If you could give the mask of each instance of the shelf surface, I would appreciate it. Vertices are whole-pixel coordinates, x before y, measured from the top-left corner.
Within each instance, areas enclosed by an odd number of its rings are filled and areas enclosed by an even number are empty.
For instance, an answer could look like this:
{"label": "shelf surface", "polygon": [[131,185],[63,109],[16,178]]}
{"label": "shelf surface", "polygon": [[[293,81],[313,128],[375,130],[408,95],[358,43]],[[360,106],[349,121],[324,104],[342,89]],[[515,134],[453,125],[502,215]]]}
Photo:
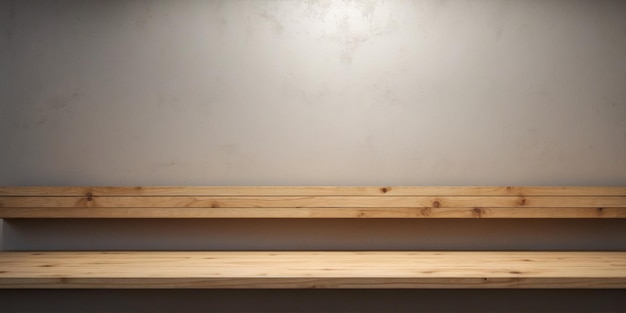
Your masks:
{"label": "shelf surface", "polygon": [[341,187],[321,186],[261,186],[257,187],[247,186],[148,187],[0,187],[0,218],[626,218],[626,187],[590,187],[564,186],[542,187],[504,187],[472,186],[457,187],[393,186],[378,187],[370,186],[345,186]]}
{"label": "shelf surface", "polygon": [[626,252],[416,252],[394,251],[358,252],[263,252],[255,251],[207,252],[171,251],[163,252],[0,252],[0,288],[88,288],[92,289],[121,288],[626,288]]}

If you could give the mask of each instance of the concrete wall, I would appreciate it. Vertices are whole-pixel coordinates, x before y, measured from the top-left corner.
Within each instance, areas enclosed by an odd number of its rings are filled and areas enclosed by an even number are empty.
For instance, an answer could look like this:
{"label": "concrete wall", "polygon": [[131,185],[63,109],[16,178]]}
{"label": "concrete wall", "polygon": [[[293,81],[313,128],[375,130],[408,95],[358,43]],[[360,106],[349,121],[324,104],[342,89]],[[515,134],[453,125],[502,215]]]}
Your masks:
{"label": "concrete wall", "polygon": [[[91,1],[0,0],[0,185],[626,185],[626,1],[487,1],[400,1]],[[138,221],[7,221],[1,238],[5,249],[314,249],[626,249],[626,228],[623,221],[374,221],[206,220]],[[0,292],[1,309],[13,312],[92,311],[97,307],[104,311],[173,311],[179,308],[225,311],[364,311],[390,307],[392,311],[506,311],[513,306],[523,312],[618,312],[626,307],[624,292],[577,291],[576,296],[560,291],[500,292],[496,291],[378,292],[355,291],[235,292],[25,292]],[[80,299],[74,304],[59,305],[58,296]],[[474,301],[449,302],[450,297]],[[41,301],[20,301],[34,297]]]}
{"label": "concrete wall", "polygon": [[626,4],[622,1],[107,1],[3,1],[10,11],[1,28],[8,38],[9,87],[0,116],[2,150],[0,184],[22,185],[39,184],[159,184],[182,185],[232,184],[375,184],[479,185],[484,184],[626,184],[626,37]]}

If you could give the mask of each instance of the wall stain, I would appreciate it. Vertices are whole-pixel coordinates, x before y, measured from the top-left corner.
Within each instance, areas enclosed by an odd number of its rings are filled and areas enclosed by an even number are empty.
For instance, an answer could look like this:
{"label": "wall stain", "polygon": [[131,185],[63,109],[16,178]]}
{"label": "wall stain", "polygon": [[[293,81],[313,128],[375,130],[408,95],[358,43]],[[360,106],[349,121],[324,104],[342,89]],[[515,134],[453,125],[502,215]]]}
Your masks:
{"label": "wall stain", "polygon": [[[46,101],[39,104],[34,110],[34,114],[31,120],[37,125],[43,125],[50,122],[55,123],[59,122],[59,118],[64,119],[72,116],[75,105],[80,100],[80,95],[77,91],[70,94],[59,94],[51,97]],[[24,119],[23,126],[24,129],[28,129],[32,125],[27,121],[31,118]]]}
{"label": "wall stain", "polygon": [[50,106],[53,110],[60,111],[68,111],[72,108],[70,108],[70,104],[79,97],[79,93],[75,92],[70,95],[65,95],[52,97],[49,101]]}
{"label": "wall stain", "polygon": [[157,96],[157,106],[160,107],[168,107],[178,111],[184,110],[185,108],[181,103],[180,98],[176,96],[171,94],[167,94],[159,93]]}
{"label": "wall stain", "polygon": [[275,16],[270,14],[265,10],[259,14],[261,18],[268,22],[272,27],[273,30],[276,35],[280,35],[284,32],[285,28],[278,20]]}
{"label": "wall stain", "polygon": [[135,26],[138,30],[142,31],[146,31],[146,26],[150,20],[153,16],[152,10],[152,6],[151,2],[146,2],[144,7],[143,12],[135,21]]}
{"label": "wall stain", "polygon": [[9,4],[9,17],[10,19],[14,19],[16,15],[15,12],[15,1],[10,1]]}
{"label": "wall stain", "polygon": [[14,29],[14,21],[16,17],[15,1],[10,1],[9,4],[9,22],[6,31],[7,44],[10,46],[12,41]]}
{"label": "wall stain", "polygon": [[339,59],[342,64],[349,65],[353,62],[354,54],[362,47],[375,38],[382,36],[391,32],[396,28],[397,24],[392,13],[385,17],[376,16],[379,1],[369,0],[371,1],[357,1],[329,2],[325,1],[309,2],[308,12],[317,12],[317,14],[308,13],[324,25],[335,25],[335,29],[331,28],[327,29],[321,34],[320,39],[337,43],[341,48]]}

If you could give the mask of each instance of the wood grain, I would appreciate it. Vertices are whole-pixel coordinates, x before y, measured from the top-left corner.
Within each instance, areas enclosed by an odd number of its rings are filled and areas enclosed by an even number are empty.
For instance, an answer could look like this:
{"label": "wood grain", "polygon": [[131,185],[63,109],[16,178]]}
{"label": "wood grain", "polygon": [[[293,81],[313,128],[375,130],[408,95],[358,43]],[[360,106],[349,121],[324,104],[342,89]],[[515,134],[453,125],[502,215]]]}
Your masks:
{"label": "wood grain", "polygon": [[381,252],[258,252],[239,251],[234,252],[0,252],[0,288],[626,288],[626,252],[405,252],[393,251]]}
{"label": "wood grain", "polygon": [[626,197],[607,197],[601,196],[583,197],[527,196],[529,197],[505,196],[440,196],[436,197],[414,196],[396,196],[392,197],[376,196],[251,196],[194,197],[182,196],[177,197],[167,196],[120,197],[116,196],[86,197],[0,197],[0,207],[194,207],[217,208],[240,208],[291,207],[302,208],[313,207],[321,208],[344,207],[438,207],[573,207],[626,207]]}
{"label": "wood grain", "polygon": [[626,195],[626,186],[600,186],[7,186],[0,188],[0,196],[84,196],[88,194],[95,196],[242,196],[370,196],[384,195],[393,196],[622,196]]}
{"label": "wood grain", "polygon": [[5,218],[626,218],[626,208],[554,208],[550,207],[530,208],[436,208],[425,207],[405,208],[219,208],[153,207],[146,208],[142,207],[127,208],[111,207],[104,208],[96,207],[44,208],[0,208],[0,217]]}
{"label": "wood grain", "polygon": [[545,187],[424,187],[419,186],[363,187],[296,186],[292,187],[275,186],[251,187],[220,186],[198,187],[0,187],[0,218],[228,218],[626,218],[626,187],[569,187],[565,186]]}

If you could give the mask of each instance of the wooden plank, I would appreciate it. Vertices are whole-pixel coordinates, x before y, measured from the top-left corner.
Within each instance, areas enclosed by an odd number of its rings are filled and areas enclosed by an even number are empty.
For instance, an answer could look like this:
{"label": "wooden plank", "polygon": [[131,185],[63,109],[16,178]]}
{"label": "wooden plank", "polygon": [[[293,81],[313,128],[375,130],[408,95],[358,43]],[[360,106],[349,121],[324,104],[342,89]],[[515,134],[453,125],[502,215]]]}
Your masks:
{"label": "wooden plank", "polygon": [[114,207],[110,208],[88,207],[48,208],[0,208],[0,218],[7,218],[626,218],[626,208],[597,208],[593,207],[581,208],[432,208],[426,207],[406,208],[188,208],[184,207],[142,208],[124,208]]}
{"label": "wooden plank", "polygon": [[240,218],[444,218],[624,218],[626,205],[626,187],[588,187],[570,186],[540,187],[505,187],[471,186],[444,187],[418,186],[381,187],[363,186],[293,186],[242,186],[169,187],[151,186],[147,187],[0,187],[0,218],[118,217],[123,218],[141,217],[158,218],[176,217],[189,218],[197,217]]}
{"label": "wooden plank", "polygon": [[397,251],[355,252],[261,252],[237,251],[233,252],[0,252],[0,288],[626,288],[626,252],[403,252]]}
{"label": "wooden plank", "polygon": [[216,208],[286,208],[290,207],[303,208],[362,207],[372,208],[389,207],[429,207],[436,208],[440,207],[459,208],[480,207],[485,208],[496,207],[626,207],[626,197],[609,197],[605,196],[583,197],[537,196],[520,197],[514,196],[440,196],[436,197],[422,196],[396,196],[392,197],[378,196],[261,196],[186,197],[159,196],[127,197],[111,196],[109,197],[0,197],[0,207],[130,207],[193,207]]}
{"label": "wooden plank", "polygon": [[378,196],[382,195],[393,196],[622,196],[626,195],[626,186],[620,186],[89,186],[85,187],[77,186],[9,186],[0,188],[0,196],[84,196],[88,194],[95,196],[240,196],[244,195],[257,196]]}

